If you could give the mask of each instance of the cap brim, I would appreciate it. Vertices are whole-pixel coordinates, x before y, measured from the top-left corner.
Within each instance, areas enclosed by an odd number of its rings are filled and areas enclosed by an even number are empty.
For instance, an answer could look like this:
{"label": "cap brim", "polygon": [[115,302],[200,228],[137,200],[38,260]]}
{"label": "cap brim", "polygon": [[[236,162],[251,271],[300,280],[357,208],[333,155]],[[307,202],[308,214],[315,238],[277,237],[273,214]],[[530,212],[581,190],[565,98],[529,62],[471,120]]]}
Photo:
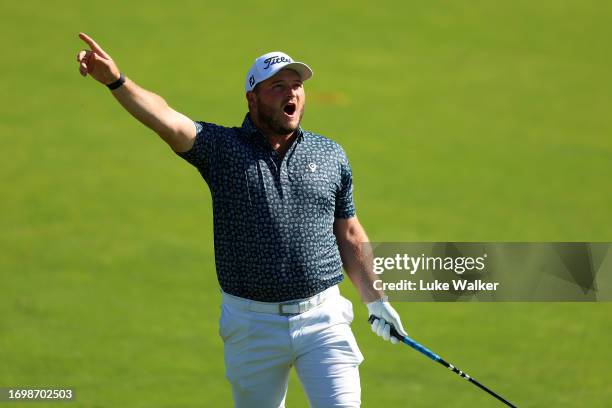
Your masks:
{"label": "cap brim", "polygon": [[280,70],[289,69],[291,69],[297,72],[300,76],[303,82],[309,79],[313,76],[313,72],[309,66],[301,62],[295,62],[284,65]]}

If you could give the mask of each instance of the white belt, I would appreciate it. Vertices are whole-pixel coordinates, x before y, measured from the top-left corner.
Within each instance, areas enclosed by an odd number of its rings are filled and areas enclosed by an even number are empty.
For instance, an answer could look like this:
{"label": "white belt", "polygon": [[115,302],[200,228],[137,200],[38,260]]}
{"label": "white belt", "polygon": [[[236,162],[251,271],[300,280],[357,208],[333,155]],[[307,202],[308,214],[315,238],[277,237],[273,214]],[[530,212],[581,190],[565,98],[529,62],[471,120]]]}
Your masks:
{"label": "white belt", "polygon": [[312,309],[322,304],[327,299],[339,295],[339,290],[337,285],[335,285],[309,298],[276,303],[274,302],[260,302],[231,295],[222,291],[222,299],[224,303],[231,305],[240,309],[254,312],[284,315],[289,315],[300,314]]}

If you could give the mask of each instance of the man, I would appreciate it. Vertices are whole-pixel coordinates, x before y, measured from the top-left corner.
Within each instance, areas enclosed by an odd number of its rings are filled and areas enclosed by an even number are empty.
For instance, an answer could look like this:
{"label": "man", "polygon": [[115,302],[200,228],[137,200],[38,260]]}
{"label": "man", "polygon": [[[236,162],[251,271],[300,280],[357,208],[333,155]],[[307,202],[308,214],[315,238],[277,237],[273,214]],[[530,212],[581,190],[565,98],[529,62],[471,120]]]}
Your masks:
{"label": "man", "polygon": [[398,315],[381,292],[374,289],[371,255],[364,244],[368,239],[355,214],[352,193],[352,174],[345,153],[337,143],[300,128],[305,102],[304,82],[312,76],[312,69],[280,52],[269,53],[257,58],[247,75],[245,87],[249,111],[241,127],[229,128],[203,122],[195,122],[170,108],[162,98],[141,88],[123,75],[109,55],[91,38],[82,33],[78,35],[91,47],[77,54],[80,72],[108,86],[116,99],[134,117],[157,133],[176,153],[198,169],[212,192],[216,270],[222,293],[222,308],[219,333],[223,340],[227,378],[231,383],[235,407],[283,407],[290,368],[294,365],[312,407],[359,407],[361,394],[358,367],[363,359],[350,328],[353,317],[351,302],[340,295],[337,284],[343,279],[342,265],[375,319],[372,331],[395,344],[399,341],[390,335],[391,324],[405,335]]}

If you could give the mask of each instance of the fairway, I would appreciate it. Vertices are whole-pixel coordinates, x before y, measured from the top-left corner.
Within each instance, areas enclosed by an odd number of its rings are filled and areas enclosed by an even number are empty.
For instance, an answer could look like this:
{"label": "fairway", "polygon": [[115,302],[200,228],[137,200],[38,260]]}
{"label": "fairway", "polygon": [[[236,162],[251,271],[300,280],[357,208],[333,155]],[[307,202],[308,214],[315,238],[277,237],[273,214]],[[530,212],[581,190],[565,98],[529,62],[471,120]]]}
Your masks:
{"label": "fairway", "polygon": [[[78,2],[12,2],[1,6],[0,43],[4,52],[0,130],[3,156],[0,167],[0,387],[71,387],[77,398],[65,407],[232,407],[229,382],[224,377],[223,346],[217,331],[221,298],[215,273],[210,192],[197,171],[173,153],[156,135],[130,117],[103,86],[79,75],[75,56],[84,46],[76,34],[86,31],[113,57],[123,72],[141,86],[163,96],[173,108],[194,119],[239,127],[245,113],[244,75],[256,56],[279,49],[312,66],[314,77],[305,84],[307,103],[302,126],[340,142],[352,165],[356,211],[372,242],[488,241],[612,241],[610,174],[612,170],[612,59],[608,39],[612,37],[612,3],[592,1],[442,2],[374,2],[242,3],[151,0],[97,4]],[[612,400],[609,370],[612,303],[410,303],[396,302],[407,334],[520,407],[606,407]],[[384,342],[369,330],[367,311],[347,278],[340,289],[354,304],[353,330],[365,359],[360,369],[363,407],[499,407],[499,402],[408,347]],[[309,406],[296,376],[292,373],[287,399],[288,408]],[[36,407],[64,406],[58,403],[35,403]],[[31,404],[7,403],[7,408]]]}

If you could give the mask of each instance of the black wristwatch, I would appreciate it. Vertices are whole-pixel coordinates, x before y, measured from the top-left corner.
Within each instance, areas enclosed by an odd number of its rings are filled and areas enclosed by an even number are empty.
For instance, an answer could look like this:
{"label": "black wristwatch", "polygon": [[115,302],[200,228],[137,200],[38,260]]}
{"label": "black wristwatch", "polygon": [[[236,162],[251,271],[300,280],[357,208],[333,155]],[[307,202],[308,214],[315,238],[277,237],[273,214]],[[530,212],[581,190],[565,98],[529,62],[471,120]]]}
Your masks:
{"label": "black wristwatch", "polygon": [[114,90],[118,88],[124,84],[126,80],[124,74],[122,73],[120,73],[120,77],[116,81],[109,84],[107,84],[107,86],[110,90]]}

